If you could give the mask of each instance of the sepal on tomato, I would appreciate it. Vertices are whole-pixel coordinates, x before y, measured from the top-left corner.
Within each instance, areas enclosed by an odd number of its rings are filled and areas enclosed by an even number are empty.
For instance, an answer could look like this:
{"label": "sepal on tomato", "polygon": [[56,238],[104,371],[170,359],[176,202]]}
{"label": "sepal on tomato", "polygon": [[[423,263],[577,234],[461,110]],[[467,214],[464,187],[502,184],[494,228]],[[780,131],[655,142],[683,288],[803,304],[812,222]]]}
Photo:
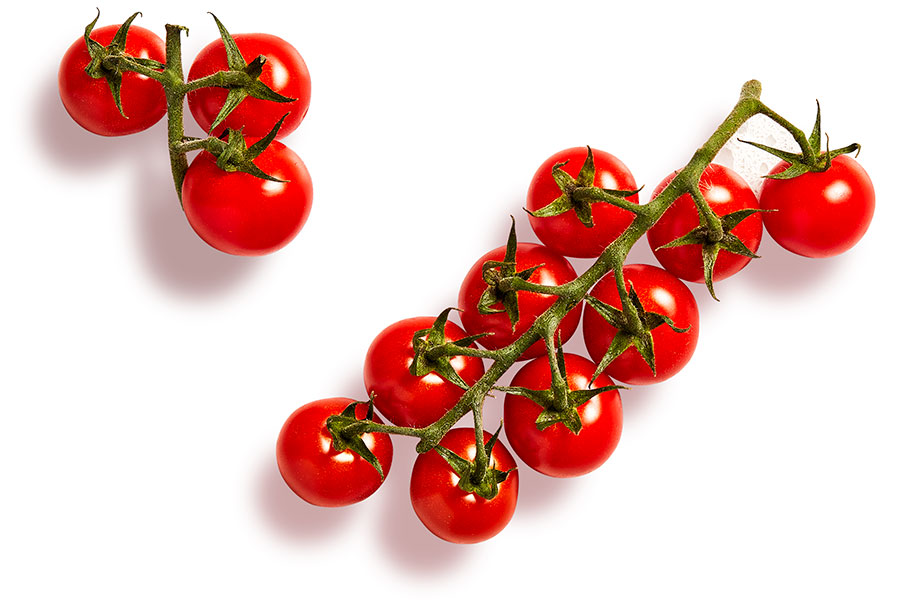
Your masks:
{"label": "sepal on tomato", "polygon": [[243,172],[265,180],[282,183],[287,182],[270,175],[261,170],[253,161],[260,156],[275,138],[278,131],[288,114],[284,114],[268,134],[248,147],[241,131],[237,130],[227,130],[227,141],[223,141],[216,138],[207,138],[206,149],[216,157],[216,163],[219,168],[227,172]]}
{"label": "sepal on tomato", "polygon": [[739,141],[748,144],[765,151],[783,160],[789,164],[788,168],[777,173],[765,175],[770,179],[791,179],[810,172],[823,172],[828,170],[834,157],[842,154],[859,153],[861,146],[856,143],[834,150],[829,149],[829,137],[825,133],[826,143],[825,153],[821,148],[822,137],[821,128],[821,108],[817,99],[817,113],[815,123],[807,140],[809,153],[792,153],[752,141],[744,140]]}
{"label": "sepal on tomato", "polygon": [[361,438],[364,432],[350,434],[346,431],[348,427],[361,421],[356,418],[356,406],[363,404],[367,404],[367,411],[366,420],[371,420],[374,415],[373,401],[370,399],[367,403],[355,402],[348,405],[340,414],[329,417],[326,422],[326,426],[332,437],[333,448],[338,452],[349,450],[355,453],[372,465],[377,471],[383,481],[385,476],[381,463]]}
{"label": "sepal on tomato", "polygon": [[[489,334],[483,333],[467,336],[453,342],[446,341],[445,329],[449,313],[454,308],[447,308],[439,314],[430,328],[416,331],[413,335],[412,343],[414,351],[414,356],[409,369],[411,374],[417,376],[423,376],[433,372],[463,389],[468,389],[468,385],[457,372],[451,364],[452,349],[470,346],[476,340]],[[435,356],[436,352],[429,352],[438,348],[450,348],[450,353]]]}
{"label": "sepal on tomato", "polygon": [[[499,494],[499,485],[506,480],[514,468],[507,471],[503,471],[490,467],[485,470],[481,481],[474,481],[474,476],[477,470],[475,462],[465,459],[454,452],[442,446],[438,445],[433,448],[447,463],[459,478],[458,487],[464,491],[477,494],[488,501]],[[498,438],[500,430],[499,428],[484,445],[489,465],[493,448]]]}
{"label": "sepal on tomato", "polygon": [[230,70],[244,73],[250,78],[246,85],[230,88],[223,105],[209,129],[211,133],[230,115],[245,98],[249,97],[276,102],[284,103],[293,102],[295,99],[277,93],[259,80],[266,59],[263,55],[258,56],[248,64],[241,53],[234,39],[221,22],[213,13],[209,13],[215,21],[225,48],[227,64]]}

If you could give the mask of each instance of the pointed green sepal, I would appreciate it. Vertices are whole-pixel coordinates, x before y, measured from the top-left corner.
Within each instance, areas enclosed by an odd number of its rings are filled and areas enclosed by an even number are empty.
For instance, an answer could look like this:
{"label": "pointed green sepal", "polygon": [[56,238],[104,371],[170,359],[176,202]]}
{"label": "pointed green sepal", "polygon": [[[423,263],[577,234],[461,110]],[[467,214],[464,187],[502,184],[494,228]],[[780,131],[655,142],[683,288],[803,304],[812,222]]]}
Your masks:
{"label": "pointed green sepal", "polygon": [[[411,374],[420,377],[433,372],[462,389],[468,389],[469,385],[461,377],[451,364],[451,355],[441,355],[434,358],[428,358],[429,351],[436,348],[449,346],[453,348],[453,343],[446,341],[445,328],[450,311],[454,308],[447,308],[439,314],[430,328],[417,331],[413,334],[412,344],[414,351],[413,359],[409,368]],[[480,336],[469,336],[476,339]]]}
{"label": "pointed green sepal", "polygon": [[358,455],[374,467],[383,481],[384,475],[382,465],[378,459],[365,443],[362,438],[362,434],[346,435],[345,431],[347,427],[359,421],[355,415],[356,407],[361,404],[368,404],[367,419],[371,420],[374,413],[371,400],[367,403],[355,402],[348,405],[340,414],[329,417],[326,422],[326,427],[331,435],[333,449],[338,452],[351,451]]}

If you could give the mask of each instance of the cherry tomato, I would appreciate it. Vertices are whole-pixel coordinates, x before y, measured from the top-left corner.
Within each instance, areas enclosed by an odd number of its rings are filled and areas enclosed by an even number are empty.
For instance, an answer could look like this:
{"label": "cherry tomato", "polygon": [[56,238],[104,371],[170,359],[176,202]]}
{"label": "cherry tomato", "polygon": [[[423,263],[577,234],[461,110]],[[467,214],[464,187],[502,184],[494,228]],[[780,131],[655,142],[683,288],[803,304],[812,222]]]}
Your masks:
{"label": "cherry tomato", "polygon": [[[434,535],[452,543],[477,543],[493,537],[507,525],[514,513],[518,494],[518,471],[512,470],[505,481],[499,483],[499,492],[494,498],[487,500],[477,494],[464,491],[457,484],[460,479],[447,462],[434,449],[418,456],[413,467],[410,483],[410,497],[415,512],[421,521]],[[467,460],[474,460],[476,452],[475,433],[473,428],[457,428],[449,431],[441,441],[441,445]],[[491,467],[501,471],[508,471],[517,467],[514,458],[501,442],[496,441],[491,456]],[[485,433],[485,441],[490,437]]]}
{"label": "cherry tomato", "polygon": [[[479,339],[478,343],[489,349],[501,348],[516,340],[519,334],[531,327],[537,318],[557,300],[555,296],[525,291],[517,292],[519,319],[514,332],[507,312],[481,314],[478,310],[478,303],[487,286],[482,275],[482,264],[487,261],[503,261],[506,247],[499,247],[487,253],[478,260],[465,277],[458,295],[459,306],[462,310],[460,317],[465,330],[471,334],[489,332],[493,334]],[[577,275],[573,267],[566,259],[542,245],[529,243],[518,243],[516,257],[516,272],[542,264],[529,278],[528,282],[549,286],[560,285],[574,279]],[[559,330],[563,343],[574,334],[580,320],[581,308],[579,304],[561,320]],[[546,353],[544,342],[540,340],[533,344],[520,356],[519,360],[534,358]]]}
{"label": "cherry tomato", "polygon": [[[264,137],[284,114],[289,112],[277,135],[278,139],[286,136],[298,127],[308,111],[311,91],[310,76],[303,58],[291,44],[274,35],[255,33],[251,34],[236,34],[232,36],[247,64],[262,54],[266,59],[259,80],[279,94],[296,99],[292,102],[282,103],[250,97],[246,97],[212,134],[219,135],[227,128],[238,129],[242,128],[245,136]],[[211,87],[193,91],[188,94],[188,104],[191,112],[198,124],[207,132],[215,120],[225,101],[228,92],[225,88]],[[202,49],[194,60],[189,72],[189,82],[228,68],[224,43],[218,38]]]}
{"label": "cherry tomato", "polygon": [[[574,477],[593,471],[605,462],[616,448],[622,432],[622,405],[618,391],[614,389],[594,396],[576,408],[583,427],[577,435],[560,422],[540,431],[534,423],[543,409],[539,405],[524,396],[507,394],[504,401],[504,427],[508,441],[516,455],[532,468],[543,474],[555,477]],[[566,353],[565,358],[566,377],[570,390],[584,390],[612,385],[611,379],[601,373],[592,385],[590,384],[596,365],[584,357]],[[511,386],[540,390],[550,389],[552,378],[548,358],[536,358],[522,367],[513,378]]]}
{"label": "cherry tomato", "polygon": [[[655,256],[667,271],[686,281],[704,282],[703,258],[700,245],[690,245],[664,249],[660,247],[686,234],[700,225],[697,210],[690,194],[681,195],[647,233],[648,240]],[[710,164],[701,175],[699,186],[702,194],[715,214],[721,216],[745,209],[760,209],[759,203],[752,189],[736,172],[722,165]],[[740,221],[731,231],[753,253],[758,249],[762,235],[762,218],[758,212]],[[748,264],[752,258],[721,249],[718,254],[713,270],[713,280],[718,281],[734,275]],[[678,173],[674,172],[665,178],[653,192],[654,199]]]}
{"label": "cherry tomato", "polygon": [[[430,328],[436,320],[432,317],[416,317],[399,321],[389,326],[376,336],[369,348],[364,362],[364,381],[368,394],[374,394],[375,407],[393,424],[406,427],[422,427],[433,423],[455,405],[465,390],[433,372],[423,376],[413,375],[410,370],[414,355],[412,340],[415,332]],[[450,359],[450,364],[467,384],[472,384],[485,373],[481,358],[457,356]],[[447,322],[444,332],[448,342],[465,337],[465,332],[453,322]]]}
{"label": "cherry tomato", "polygon": [[[301,498],[314,505],[332,507],[349,505],[365,499],[375,492],[383,481],[376,468],[351,450],[337,451],[333,448],[333,440],[325,424],[329,417],[340,413],[354,401],[347,398],[330,398],[311,402],[297,409],[285,422],[278,437],[276,448],[277,463],[282,476],[289,487]],[[382,433],[365,433],[361,439],[378,459],[386,478],[392,464],[393,446],[389,435]],[[366,418],[366,406],[360,403],[355,410],[357,418]],[[380,419],[375,415],[372,420],[381,423]]]}
{"label": "cherry tomato", "polygon": [[[634,347],[630,347],[611,363],[604,372],[614,379],[629,384],[640,385],[661,382],[673,376],[687,364],[696,347],[699,327],[699,313],[697,303],[686,285],[663,269],[654,266],[633,264],[624,266],[623,273],[628,290],[635,289],[644,311],[656,313],[669,317],[678,328],[690,328],[684,333],[677,332],[664,323],[652,330],[656,371],[656,376]],[[593,309],[587,309],[585,314],[583,329],[586,348],[594,361],[601,361],[617,331]],[[618,309],[622,306],[613,273],[607,273],[589,293],[596,298]]]}
{"label": "cherry tomato", "polygon": [[[635,217],[632,213],[606,203],[598,202],[591,205],[594,226],[589,228],[582,224],[573,211],[550,217],[529,217],[530,223],[537,237],[547,246],[556,252],[565,256],[587,258],[599,256],[628,226]],[[561,168],[573,177],[577,177],[587,156],[587,147],[575,147],[558,152],[546,160],[538,169],[533,177],[527,193],[526,208],[533,212],[549,204],[563,194],[552,175],[553,165],[569,161]],[[591,149],[595,167],[594,185],[603,189],[626,190],[636,190],[637,186],[631,173],[624,163],[611,154],[595,149]],[[638,194],[627,197],[630,202],[638,203]]]}
{"label": "cherry tomato", "polygon": [[[851,156],[839,155],[834,158],[829,170],[819,173],[808,173],[786,180],[765,179],[761,190],[760,201],[762,208],[778,211],[764,214],[763,219],[767,231],[778,244],[795,254],[816,258],[838,255],[852,248],[866,232],[874,214],[875,196],[873,185],[866,171]],[[769,174],[775,174],[785,170],[788,165],[782,161]]]}
{"label": "cherry tomato", "polygon": [[[240,172],[226,172],[217,166],[215,157],[207,152],[200,152],[187,170],[182,189],[183,206],[189,223],[201,238],[216,249],[235,255],[262,255],[276,251],[292,240],[304,225],[310,213],[312,202],[312,183],[305,165],[295,153],[278,141],[273,141],[254,162],[264,172],[285,182],[273,182]],[[247,145],[256,141],[248,138]]]}
{"label": "cherry tomato", "polygon": [[[66,52],[61,62],[58,74],[58,85],[60,97],[67,112],[80,126],[98,135],[115,136],[131,134],[147,129],[160,120],[166,112],[166,101],[163,88],[157,81],[133,72],[123,72],[120,96],[124,117],[120,113],[106,79],[94,79],[84,71],[92,59],[83,38],[79,38]],[[165,44],[156,34],[139,26],[131,25],[126,38],[125,51],[130,56],[165,62]],[[111,25],[93,29],[90,38],[106,47],[113,39],[120,25]]]}

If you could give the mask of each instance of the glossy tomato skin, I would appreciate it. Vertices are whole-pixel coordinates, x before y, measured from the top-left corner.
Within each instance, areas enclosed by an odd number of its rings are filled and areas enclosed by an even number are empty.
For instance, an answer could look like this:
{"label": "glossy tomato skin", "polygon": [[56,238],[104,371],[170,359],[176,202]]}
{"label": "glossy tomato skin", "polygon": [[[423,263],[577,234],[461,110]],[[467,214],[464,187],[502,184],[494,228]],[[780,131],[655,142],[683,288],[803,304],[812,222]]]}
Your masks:
{"label": "glossy tomato skin", "polygon": [[[284,114],[289,112],[276,137],[281,138],[296,130],[307,113],[310,102],[311,90],[310,75],[305,62],[297,50],[285,40],[270,34],[252,33],[232,35],[247,64],[261,54],[267,59],[259,80],[281,95],[296,99],[288,104],[247,97],[212,134],[219,135],[227,128],[238,129],[243,127],[245,136],[264,137]],[[193,91],[188,94],[189,109],[199,125],[208,132],[225,101],[227,90],[223,88],[211,87]],[[189,82],[228,69],[224,44],[220,38],[203,48],[194,60],[189,72]]]}
{"label": "glossy tomato skin", "polygon": [[[368,394],[375,394],[374,401],[376,408],[394,425],[409,427],[422,427],[433,423],[455,405],[465,390],[450,382],[433,372],[423,376],[413,375],[410,370],[414,355],[412,339],[416,331],[430,328],[435,321],[435,317],[414,317],[394,323],[378,334],[369,347],[364,364],[364,381]],[[475,357],[458,356],[451,359],[451,364],[464,381],[471,385],[484,374],[483,360]],[[465,337],[465,332],[453,322],[446,322],[445,333],[448,342]]]}
{"label": "glossy tomato skin", "polygon": [[[693,295],[684,283],[663,269],[650,265],[631,264],[624,267],[623,273],[629,289],[633,286],[645,311],[658,313],[670,317],[677,327],[690,329],[680,334],[664,323],[651,331],[654,343],[656,376],[634,347],[629,348],[611,363],[605,372],[611,378],[631,385],[642,385],[661,382],[673,376],[688,363],[697,345],[699,330],[699,310]],[[585,344],[592,359],[598,363],[602,359],[617,331],[591,308],[586,311],[583,327]],[[596,298],[616,308],[622,309],[613,273],[607,273],[589,293]]]}
{"label": "glossy tomato skin", "polygon": [[[783,180],[765,179],[761,190],[760,201],[763,209],[777,211],[764,214],[763,219],[767,231],[778,244],[793,253],[812,258],[830,257],[843,253],[855,245],[866,232],[874,214],[875,202],[874,187],[867,173],[857,161],[845,154],[834,157],[830,169],[821,173],[807,173],[792,179]],[[788,164],[782,161],[769,174],[779,173],[787,168]]]}
{"label": "glossy tomato skin", "polygon": [[[584,226],[578,219],[573,211],[550,217],[529,217],[532,228],[541,242],[556,252],[565,256],[585,258],[597,257],[622,233],[633,220],[634,214],[605,203],[595,203],[591,206],[594,226],[590,228]],[[569,161],[562,169],[576,179],[587,156],[587,147],[576,147],[560,151],[547,159],[537,170],[529,187],[526,200],[526,208],[533,212],[551,203],[562,194],[552,175],[553,165]],[[613,155],[596,149],[592,149],[595,170],[594,185],[604,189],[627,190],[636,190],[638,186],[626,165]],[[638,195],[634,194],[626,199],[637,204],[639,200]]]}
{"label": "glossy tomato skin", "polygon": [[[499,484],[499,493],[489,501],[476,494],[466,492],[457,486],[459,478],[446,461],[434,449],[418,456],[413,467],[410,483],[410,497],[415,512],[421,521],[434,535],[449,542],[465,544],[482,542],[496,535],[508,524],[514,513],[517,501],[519,481],[517,470],[512,470],[506,480]],[[457,428],[449,431],[442,440],[440,444],[467,460],[474,460],[476,449],[474,428]],[[501,471],[507,471],[516,467],[514,458],[501,442],[497,441],[491,455],[491,467]],[[485,433],[485,443],[490,436]]]}
{"label": "glossy tomato skin", "polygon": [[[364,500],[380,487],[382,480],[375,468],[351,450],[337,451],[333,448],[331,436],[326,427],[327,418],[340,413],[354,401],[347,398],[330,398],[311,402],[297,409],[285,422],[278,437],[276,448],[277,463],[282,476],[287,484],[299,497],[312,504],[327,507],[345,506]],[[392,464],[393,446],[389,435],[382,433],[368,433],[363,435],[363,440],[379,461],[386,478]],[[355,408],[357,418],[366,418],[366,406],[362,404]],[[380,419],[375,415],[373,420],[380,423]]]}
{"label": "glossy tomato skin", "polygon": [[[595,396],[577,408],[583,427],[577,435],[560,422],[540,431],[534,423],[543,409],[529,398],[513,394],[507,394],[504,401],[504,430],[514,453],[532,469],[551,477],[572,477],[586,474],[601,466],[614,451],[620,439],[622,430],[622,405],[618,390],[612,390]],[[600,374],[592,386],[590,382],[596,365],[582,356],[565,353],[566,375],[570,390],[584,390],[612,385],[612,381],[604,374]],[[538,358],[526,364],[516,374],[510,385],[536,390],[549,389],[553,380],[547,358]]]}
{"label": "glossy tomato skin", "polygon": [[[107,81],[90,77],[84,70],[91,60],[84,38],[79,38],[67,51],[63,57],[58,73],[58,87],[61,100],[67,112],[81,127],[96,134],[106,136],[121,136],[139,132],[149,128],[161,119],[166,112],[166,101],[163,87],[156,81],[133,72],[122,73],[121,102],[126,117],[122,116],[116,106]],[[132,56],[165,62],[165,46],[160,37],[145,28],[131,25],[126,38],[125,52]],[[112,40],[120,25],[110,25],[93,30],[90,37],[106,47]]]}
{"label": "glossy tomato skin", "polygon": [[[272,182],[245,173],[224,171],[217,166],[215,157],[207,152],[201,152],[193,161],[187,171],[182,189],[183,206],[189,223],[201,238],[216,249],[234,255],[264,255],[280,249],[293,239],[307,221],[312,205],[312,183],[305,165],[295,153],[278,141],[273,141],[254,162],[264,172],[285,182]],[[248,139],[246,144],[251,145],[256,140]]]}
{"label": "glossy tomato skin", "polygon": [[[466,331],[471,334],[489,332],[493,334],[479,339],[478,343],[489,349],[501,348],[513,342],[519,334],[527,330],[542,313],[554,303],[556,296],[524,291],[518,293],[519,320],[514,333],[508,316],[505,312],[482,314],[478,312],[478,301],[487,287],[482,275],[482,264],[487,261],[503,261],[506,247],[499,247],[483,255],[473,266],[465,276],[458,295],[458,305],[461,310],[460,318]],[[534,283],[550,286],[560,285],[574,279],[577,275],[571,264],[562,256],[542,245],[530,243],[518,243],[516,257],[516,271],[519,272],[537,265],[543,265],[534,272],[528,281]],[[580,303],[562,319],[559,328],[563,342],[571,338],[577,328],[581,313]],[[519,359],[524,360],[546,354],[544,343],[539,340],[527,349]]]}
{"label": "glossy tomato skin", "polygon": [[[678,198],[647,233],[648,240],[655,256],[666,270],[683,280],[695,282],[704,282],[704,274],[702,254],[699,244],[664,249],[660,247],[684,235],[700,225],[696,207],[690,195],[684,194]],[[719,164],[710,164],[701,176],[699,184],[702,195],[716,215],[721,216],[745,209],[759,209],[760,205],[753,191],[742,177],[733,170]],[[759,248],[763,227],[761,214],[757,213],[746,218],[731,230],[754,254]],[[734,275],[753,259],[720,249],[713,271],[713,280],[718,281]],[[662,181],[653,192],[654,199],[678,173],[674,172]]]}

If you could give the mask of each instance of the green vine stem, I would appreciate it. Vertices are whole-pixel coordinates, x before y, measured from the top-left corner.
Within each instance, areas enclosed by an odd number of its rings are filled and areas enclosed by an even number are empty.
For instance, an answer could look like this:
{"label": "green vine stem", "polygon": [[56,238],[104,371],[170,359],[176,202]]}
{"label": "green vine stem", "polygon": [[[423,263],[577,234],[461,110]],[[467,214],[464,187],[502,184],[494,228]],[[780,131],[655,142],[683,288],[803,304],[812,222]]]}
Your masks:
{"label": "green vine stem", "polygon": [[[499,379],[514,365],[519,356],[537,340],[548,338],[547,332],[555,332],[564,316],[581,302],[598,280],[610,271],[615,271],[625,314],[633,313],[621,275],[627,254],[632,247],[677,199],[685,193],[697,197],[701,175],[728,140],[734,136],[743,123],[755,115],[763,114],[788,131],[794,138],[804,153],[811,152],[811,146],[804,133],[760,101],[761,83],[752,79],[743,85],[739,99],[730,113],[669,184],[649,203],[641,205],[623,202],[621,206],[634,213],[635,217],[629,226],[584,273],[572,281],[556,287],[538,286],[524,282],[515,285],[516,289],[556,295],[558,299],[525,331],[515,341],[503,348],[490,351],[479,351],[469,348],[434,348],[435,352],[443,354],[455,353],[488,358],[493,361],[484,375],[467,389],[455,406],[432,424],[421,428],[400,427],[361,420],[356,430],[411,436],[420,438],[416,448],[419,454],[433,449],[453,426],[470,411],[476,410],[476,425],[480,424],[480,407],[486,396],[490,395]],[[713,229],[722,227],[720,219],[715,216],[704,201],[697,208],[710,221],[709,226]],[[479,457],[484,469],[488,457]]]}

